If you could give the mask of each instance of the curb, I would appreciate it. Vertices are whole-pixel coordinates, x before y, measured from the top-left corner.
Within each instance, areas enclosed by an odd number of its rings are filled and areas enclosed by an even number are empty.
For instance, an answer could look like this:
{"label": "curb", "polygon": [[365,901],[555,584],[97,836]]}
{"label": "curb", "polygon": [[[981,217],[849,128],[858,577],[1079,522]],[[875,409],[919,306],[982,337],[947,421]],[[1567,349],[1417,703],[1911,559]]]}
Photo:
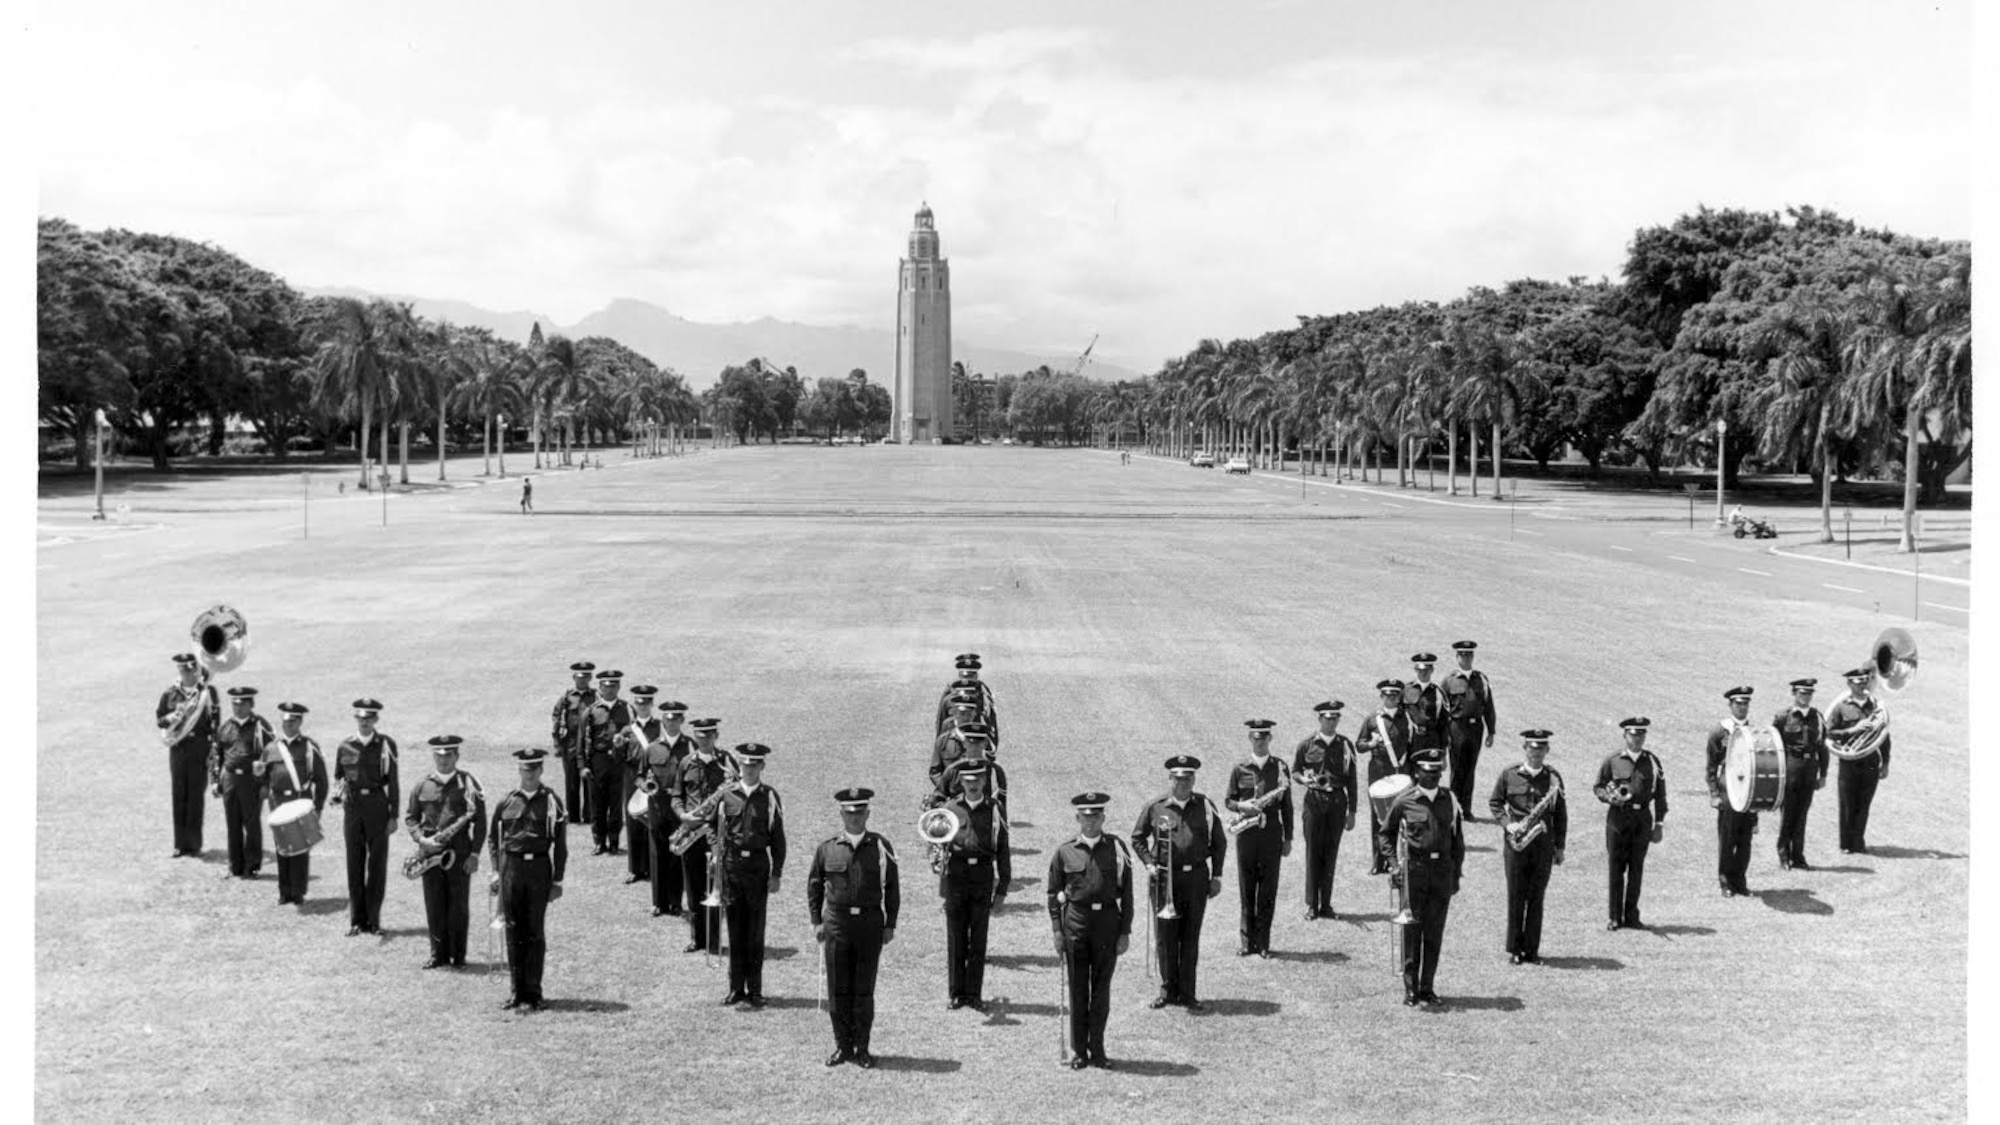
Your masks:
{"label": "curb", "polygon": [[1917,580],[1927,580],[1945,583],[1969,589],[1973,584],[1971,580],[1931,574],[1910,570],[1857,562],[1846,559],[1833,559],[1788,551],[1775,547],[1765,549],[1767,554],[1794,560],[1820,563],[1889,574],[1911,577]]}

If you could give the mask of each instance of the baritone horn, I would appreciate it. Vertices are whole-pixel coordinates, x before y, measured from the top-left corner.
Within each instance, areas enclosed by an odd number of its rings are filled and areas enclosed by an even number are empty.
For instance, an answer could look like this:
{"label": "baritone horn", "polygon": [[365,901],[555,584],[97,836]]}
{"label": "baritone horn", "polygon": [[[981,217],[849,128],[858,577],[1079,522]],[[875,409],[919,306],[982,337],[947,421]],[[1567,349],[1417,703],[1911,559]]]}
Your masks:
{"label": "baritone horn", "polygon": [[917,821],[918,832],[928,846],[928,856],[933,872],[943,873],[949,854],[949,845],[958,835],[962,826],[959,818],[953,810],[947,807],[937,807],[922,812]]}
{"label": "baritone horn", "polygon": [[212,674],[233,671],[245,661],[249,643],[247,618],[229,605],[217,604],[197,616],[190,628],[190,635],[195,644],[195,656],[207,673]]}

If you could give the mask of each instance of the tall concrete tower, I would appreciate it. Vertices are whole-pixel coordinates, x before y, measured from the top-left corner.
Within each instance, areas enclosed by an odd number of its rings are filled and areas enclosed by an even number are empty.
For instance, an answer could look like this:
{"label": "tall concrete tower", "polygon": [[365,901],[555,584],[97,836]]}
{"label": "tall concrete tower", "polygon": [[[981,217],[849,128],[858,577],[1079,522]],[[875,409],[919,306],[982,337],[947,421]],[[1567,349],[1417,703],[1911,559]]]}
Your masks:
{"label": "tall concrete tower", "polygon": [[942,258],[931,211],[926,202],[915,215],[915,226],[908,238],[908,256],[900,261],[899,275],[896,366],[891,436],[904,443],[924,443],[954,434],[951,370],[950,287],[948,261]]}

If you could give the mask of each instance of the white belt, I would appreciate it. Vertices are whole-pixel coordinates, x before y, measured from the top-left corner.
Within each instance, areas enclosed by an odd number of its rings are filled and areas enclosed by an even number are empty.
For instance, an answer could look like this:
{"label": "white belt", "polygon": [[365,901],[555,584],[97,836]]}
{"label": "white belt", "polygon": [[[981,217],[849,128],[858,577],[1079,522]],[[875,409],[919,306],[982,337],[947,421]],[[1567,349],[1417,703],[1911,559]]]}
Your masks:
{"label": "white belt", "polygon": [[1188,872],[1196,870],[1196,865],[1182,865],[1177,869],[1182,872]]}
{"label": "white belt", "polygon": [[864,911],[864,907],[852,906],[848,908],[848,913],[851,915],[861,915]]}
{"label": "white belt", "polygon": [[1102,903],[1093,902],[1089,904],[1089,909],[1093,911],[1100,911],[1103,907]]}
{"label": "white belt", "polygon": [[749,857],[753,855],[753,851],[746,849],[739,849],[738,853],[740,857]]}
{"label": "white belt", "polygon": [[1428,853],[1428,859],[1436,860],[1441,858],[1441,853],[1437,852],[1432,852]]}
{"label": "white belt", "polygon": [[980,857],[974,856],[963,857],[965,863],[969,865],[977,865],[980,861]]}

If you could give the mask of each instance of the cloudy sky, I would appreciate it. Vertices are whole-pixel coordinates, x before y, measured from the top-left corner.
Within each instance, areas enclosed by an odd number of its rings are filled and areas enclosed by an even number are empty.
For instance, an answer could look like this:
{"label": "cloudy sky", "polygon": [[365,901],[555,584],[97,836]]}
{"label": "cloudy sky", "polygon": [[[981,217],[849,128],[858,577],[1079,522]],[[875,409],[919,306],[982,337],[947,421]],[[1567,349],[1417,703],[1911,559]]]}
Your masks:
{"label": "cloudy sky", "polygon": [[164,231],[218,243],[302,286],[350,285],[578,318],[618,296],[647,300],[694,319],[893,325],[895,264],[919,202],[932,204],[953,271],[955,331],[985,345],[1074,351],[1100,333],[1099,354],[1145,371],[1204,336],[1254,335],[1311,314],[1456,293],[1521,276],[1617,275],[1631,232],[1704,205],[1772,209],[1805,202],[1913,234],[1971,237],[1973,170],[1960,158],[1973,127],[1969,5],[1889,0],[1542,2],[946,3],[376,3],[73,0],[42,5],[29,38],[39,83],[38,210],[82,224]]}

